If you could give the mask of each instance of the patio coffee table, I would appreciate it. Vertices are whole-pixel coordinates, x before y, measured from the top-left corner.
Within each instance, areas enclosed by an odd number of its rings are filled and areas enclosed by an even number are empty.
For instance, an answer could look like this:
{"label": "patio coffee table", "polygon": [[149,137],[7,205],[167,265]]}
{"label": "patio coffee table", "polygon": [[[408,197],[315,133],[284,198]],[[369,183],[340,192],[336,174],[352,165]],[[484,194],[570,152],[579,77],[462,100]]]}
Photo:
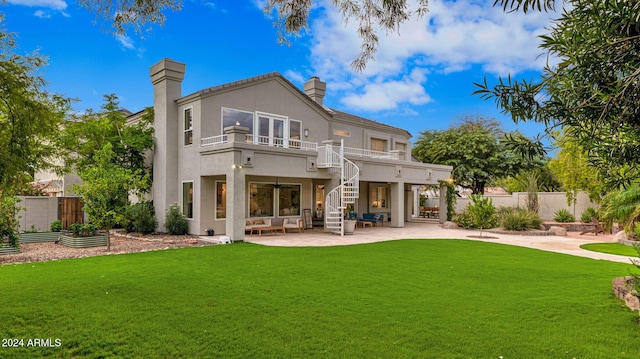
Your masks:
{"label": "patio coffee table", "polygon": [[283,235],[284,233],[284,228],[281,226],[271,226],[267,227],[258,227],[254,229],[258,232],[259,237],[260,236],[261,236],[263,231],[269,231],[274,235],[276,235],[277,231],[281,231]]}
{"label": "patio coffee table", "polygon": [[368,226],[371,227],[373,226],[373,222],[367,221],[357,221],[357,223],[356,223],[358,227],[365,228]]}

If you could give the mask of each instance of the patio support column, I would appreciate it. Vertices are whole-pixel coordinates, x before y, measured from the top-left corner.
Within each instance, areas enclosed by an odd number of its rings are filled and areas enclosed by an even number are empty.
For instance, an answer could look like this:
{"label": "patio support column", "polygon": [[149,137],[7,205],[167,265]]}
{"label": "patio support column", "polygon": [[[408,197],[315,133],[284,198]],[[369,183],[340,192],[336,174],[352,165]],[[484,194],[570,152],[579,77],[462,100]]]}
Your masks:
{"label": "patio support column", "polygon": [[405,201],[404,218],[405,222],[411,222],[412,218],[413,202],[414,193],[411,185],[405,185],[404,193],[405,197]]}
{"label": "patio support column", "polygon": [[233,163],[227,171],[227,191],[226,198],[227,202],[226,225],[226,235],[230,237],[233,241],[243,241],[245,238],[246,198],[246,175],[244,170],[240,165],[242,158],[242,151],[233,152]]}
{"label": "patio support column", "polygon": [[390,184],[391,216],[391,227],[396,227],[400,228],[404,227],[405,201],[404,182],[396,182]]}
{"label": "patio support column", "polygon": [[446,222],[447,218],[447,213],[448,211],[446,199],[447,193],[447,186],[441,182],[440,186],[439,201],[439,223],[442,223]]}

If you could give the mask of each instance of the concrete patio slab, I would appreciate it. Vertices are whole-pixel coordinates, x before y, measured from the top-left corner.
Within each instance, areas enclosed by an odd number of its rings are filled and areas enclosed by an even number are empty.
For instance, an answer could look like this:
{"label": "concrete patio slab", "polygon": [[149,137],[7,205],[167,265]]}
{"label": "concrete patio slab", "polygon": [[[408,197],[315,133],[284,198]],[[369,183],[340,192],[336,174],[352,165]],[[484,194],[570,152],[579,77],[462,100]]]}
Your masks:
{"label": "concrete patio slab", "polygon": [[245,242],[269,246],[305,247],[352,245],[404,239],[457,239],[489,242],[519,246],[595,259],[612,261],[630,264],[632,259],[639,259],[635,257],[629,257],[588,251],[580,248],[581,244],[594,243],[613,242],[613,234],[596,236],[592,234],[580,235],[576,232],[569,232],[567,236],[533,236],[500,234],[484,232],[484,238],[476,238],[479,234],[479,230],[449,229],[444,229],[434,222],[407,222],[403,228],[391,228],[390,226],[357,228],[352,235],[342,236],[324,232],[322,228],[316,227],[311,230],[306,230],[302,233],[289,232],[284,235],[268,236],[246,235]]}

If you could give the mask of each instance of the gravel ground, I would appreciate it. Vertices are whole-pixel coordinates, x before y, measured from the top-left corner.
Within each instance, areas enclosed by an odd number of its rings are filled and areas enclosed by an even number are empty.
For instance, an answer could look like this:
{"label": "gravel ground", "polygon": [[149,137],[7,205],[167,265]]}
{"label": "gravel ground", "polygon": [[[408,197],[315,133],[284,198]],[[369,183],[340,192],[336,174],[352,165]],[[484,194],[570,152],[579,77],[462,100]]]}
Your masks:
{"label": "gravel ground", "polygon": [[68,258],[77,258],[113,254],[140,252],[153,250],[212,245],[212,243],[197,240],[200,237],[190,235],[174,236],[160,233],[144,235],[137,233],[129,233],[111,232],[111,250],[109,253],[106,246],[89,248],[72,248],[50,242],[44,243],[29,243],[21,245],[21,253],[9,255],[0,255],[0,265],[9,264],[31,262],[38,262]]}

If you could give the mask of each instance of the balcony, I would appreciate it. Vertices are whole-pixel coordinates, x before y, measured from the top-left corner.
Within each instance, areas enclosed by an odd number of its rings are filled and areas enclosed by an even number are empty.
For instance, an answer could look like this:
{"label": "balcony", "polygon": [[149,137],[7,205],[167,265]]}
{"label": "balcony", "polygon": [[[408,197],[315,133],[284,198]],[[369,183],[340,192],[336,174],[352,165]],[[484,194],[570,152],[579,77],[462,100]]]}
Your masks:
{"label": "balcony", "polygon": [[[257,136],[246,133],[243,143],[274,147],[298,149],[308,151],[317,151],[317,143],[313,142],[292,139],[288,139],[264,136]],[[214,136],[201,139],[201,147],[216,146],[224,144],[229,142],[227,134]]]}
{"label": "balcony", "polygon": [[[227,143],[236,142],[261,146],[294,149],[305,151],[319,152],[320,163],[331,163],[331,158],[324,158],[331,152],[326,149],[334,145],[328,145],[318,146],[318,143],[293,139],[287,139],[275,137],[263,136],[259,136],[242,132],[228,133],[221,135],[203,138],[201,140],[201,147],[219,146]],[[403,159],[400,151],[383,152],[357,148],[348,147],[344,147],[344,156],[351,158],[362,158],[392,160],[399,160]]]}

